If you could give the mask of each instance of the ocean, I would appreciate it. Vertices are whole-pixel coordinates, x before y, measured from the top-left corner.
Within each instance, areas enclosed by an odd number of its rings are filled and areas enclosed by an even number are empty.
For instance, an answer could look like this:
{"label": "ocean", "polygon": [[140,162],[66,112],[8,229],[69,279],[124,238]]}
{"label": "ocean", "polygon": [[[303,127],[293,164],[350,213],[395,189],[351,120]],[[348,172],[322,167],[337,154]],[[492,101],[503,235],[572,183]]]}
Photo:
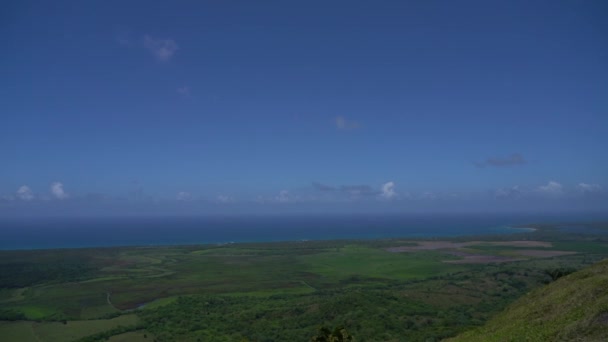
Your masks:
{"label": "ocean", "polygon": [[567,219],[576,220],[581,218],[532,215],[325,215],[303,216],[246,216],[224,217],[155,217],[55,218],[0,218],[0,250],[23,249],[76,248],[92,247],[209,244],[253,242],[348,239],[376,239],[393,238],[483,235],[492,234],[506,234],[523,231],[512,227],[538,222],[563,222]]}

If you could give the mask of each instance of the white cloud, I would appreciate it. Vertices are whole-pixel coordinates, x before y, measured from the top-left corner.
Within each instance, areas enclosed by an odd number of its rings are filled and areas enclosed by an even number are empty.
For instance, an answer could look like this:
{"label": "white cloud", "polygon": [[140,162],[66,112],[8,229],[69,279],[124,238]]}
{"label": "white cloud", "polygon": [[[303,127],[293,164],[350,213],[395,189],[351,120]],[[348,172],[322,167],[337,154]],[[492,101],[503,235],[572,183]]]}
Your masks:
{"label": "white cloud", "polygon": [[187,201],[192,200],[192,196],[191,194],[187,192],[181,191],[176,195],[176,199],[179,201]]}
{"label": "white cloud", "polygon": [[184,86],[176,89],[177,93],[182,96],[185,97],[190,97],[191,94],[190,89],[188,86]]}
{"label": "white cloud", "polygon": [[539,186],[538,189],[539,192],[549,195],[559,195],[563,193],[563,187],[560,183],[553,181],[549,181],[547,185]]}
{"label": "white cloud", "polygon": [[284,190],[280,191],[279,195],[277,195],[275,199],[279,202],[281,203],[285,203],[290,201],[291,200],[289,192],[287,190]]}
{"label": "white cloud", "polygon": [[268,201],[262,196],[257,196],[254,200],[255,203],[262,204],[266,203]]}
{"label": "white cloud", "polygon": [[178,46],[174,40],[168,39],[155,39],[148,35],[144,35],[144,47],[145,47],[156,56],[159,61],[165,62],[170,60],[178,48]]}
{"label": "white cloud", "polygon": [[235,202],[235,199],[233,197],[225,195],[218,195],[216,199],[218,203],[231,203]]}
{"label": "white cloud", "polygon": [[63,188],[63,184],[59,182],[55,182],[51,184],[50,189],[53,196],[58,199],[65,199],[69,197],[67,193],[65,192]]}
{"label": "white cloud", "polygon": [[381,193],[380,196],[385,199],[391,199],[396,198],[397,194],[394,189],[395,185],[395,183],[391,181],[382,185]]}
{"label": "white cloud", "polygon": [[20,200],[28,201],[34,199],[34,196],[32,190],[26,185],[20,186],[16,193],[17,198],[22,199]]}
{"label": "white cloud", "polygon": [[346,130],[355,129],[359,127],[359,123],[355,121],[352,121],[348,120],[342,116],[339,116],[335,118],[335,124],[338,129],[342,130]]}
{"label": "white cloud", "polygon": [[405,199],[410,200],[414,199],[414,197],[412,193],[408,192],[402,192],[398,195],[400,199]]}
{"label": "white cloud", "polygon": [[526,159],[519,153],[515,153],[511,155],[503,158],[498,157],[489,158],[482,162],[475,162],[474,164],[478,167],[483,168],[487,166],[500,167],[508,167],[512,166],[523,165],[527,163]]}
{"label": "white cloud", "polygon": [[425,192],[420,195],[421,200],[422,199],[429,200],[433,200],[437,199],[438,196],[435,193],[431,192]]}
{"label": "white cloud", "polygon": [[510,188],[501,188],[495,191],[495,197],[498,198],[519,198],[521,197],[523,192],[519,185],[516,185]]}
{"label": "white cloud", "polygon": [[600,185],[596,184],[579,183],[577,186],[578,190],[584,193],[595,193],[600,192],[602,191],[602,187]]}

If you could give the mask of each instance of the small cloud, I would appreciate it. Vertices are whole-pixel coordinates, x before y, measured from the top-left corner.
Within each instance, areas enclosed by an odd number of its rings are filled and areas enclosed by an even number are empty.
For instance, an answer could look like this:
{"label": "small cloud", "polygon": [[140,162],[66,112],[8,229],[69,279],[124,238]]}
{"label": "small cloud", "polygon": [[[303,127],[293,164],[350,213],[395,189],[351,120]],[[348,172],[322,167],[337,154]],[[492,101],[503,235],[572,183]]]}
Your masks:
{"label": "small cloud", "polygon": [[434,200],[438,198],[437,194],[433,193],[435,192],[430,192],[426,191],[428,192],[423,192],[420,196],[421,199],[430,200]]}
{"label": "small cloud", "polygon": [[329,185],[322,184],[317,182],[313,182],[312,185],[314,189],[321,191],[333,191],[337,190],[337,188]]}
{"label": "small cloud", "polygon": [[378,194],[378,191],[372,189],[370,186],[366,185],[344,185],[340,187],[340,191],[356,197],[363,196],[367,196],[374,195]]}
{"label": "small cloud", "polygon": [[254,200],[255,203],[262,204],[266,203],[268,201],[262,196],[257,196]]}
{"label": "small cloud", "polygon": [[184,97],[189,97],[191,96],[191,92],[189,87],[188,86],[184,86],[176,89],[176,92],[180,95]]}
{"label": "small cloud", "polygon": [[368,185],[343,185],[338,187],[330,185],[322,184],[317,182],[313,182],[312,186],[316,190],[324,192],[334,192],[348,195],[353,198],[366,197],[379,195],[383,192],[375,189]]}
{"label": "small cloud", "polygon": [[14,200],[16,198],[12,195],[2,195],[4,196],[0,197],[0,203],[5,202],[9,202]]}
{"label": "small cloud", "polygon": [[398,197],[401,199],[411,200],[415,198],[415,197],[412,193],[408,192],[402,192],[398,194]]}
{"label": "small cloud", "polygon": [[276,201],[277,201],[281,203],[285,203],[291,201],[291,197],[288,191],[287,190],[283,190],[275,197]]}
{"label": "small cloud", "polygon": [[144,47],[148,49],[152,54],[154,54],[159,61],[166,62],[170,60],[178,48],[179,48],[175,41],[171,39],[155,39],[148,35],[144,35]]}
{"label": "small cloud", "polygon": [[598,193],[602,191],[602,187],[600,185],[596,184],[579,183],[577,186],[577,188],[580,192],[587,193]]}
{"label": "small cloud", "polygon": [[517,185],[510,188],[502,188],[495,191],[495,198],[505,199],[510,198],[520,198],[522,195],[522,191],[519,185]]}
{"label": "small cloud", "polygon": [[482,168],[487,166],[500,167],[507,167],[512,166],[523,165],[527,163],[527,162],[522,155],[518,153],[515,153],[511,155],[504,158],[489,158],[484,161],[480,162],[473,163],[478,167]]}
{"label": "small cloud", "polygon": [[65,199],[69,197],[69,195],[65,192],[63,188],[63,184],[59,182],[55,182],[50,185],[51,194],[57,199]]}
{"label": "small cloud", "polygon": [[339,116],[335,118],[335,124],[337,129],[342,130],[350,130],[355,129],[360,127],[359,123],[355,121],[348,120],[342,116]]}
{"label": "small cloud", "polygon": [[189,192],[181,191],[182,192],[178,192],[178,193],[176,196],[176,200],[181,201],[188,201],[192,200],[193,197],[192,196]]}
{"label": "small cloud", "polygon": [[225,195],[218,195],[216,199],[218,203],[231,203],[235,202],[235,199],[233,197]]}
{"label": "small cloud", "polygon": [[388,200],[393,199],[397,197],[397,194],[394,189],[395,187],[395,183],[391,181],[382,185],[381,192],[380,196],[383,198]]}
{"label": "small cloud", "polygon": [[26,185],[20,186],[16,193],[16,197],[21,200],[28,201],[29,201],[35,198],[34,197],[32,190]]}
{"label": "small cloud", "polygon": [[539,186],[538,189],[539,192],[549,195],[559,195],[563,193],[563,186],[559,183],[554,181],[550,181],[547,185]]}

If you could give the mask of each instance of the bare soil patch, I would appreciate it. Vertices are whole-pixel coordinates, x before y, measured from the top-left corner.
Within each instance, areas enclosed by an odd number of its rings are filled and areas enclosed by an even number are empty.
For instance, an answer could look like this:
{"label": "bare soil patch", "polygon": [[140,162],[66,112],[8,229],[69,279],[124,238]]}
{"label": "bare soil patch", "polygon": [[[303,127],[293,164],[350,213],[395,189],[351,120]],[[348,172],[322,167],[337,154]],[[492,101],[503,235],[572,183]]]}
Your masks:
{"label": "bare soil patch", "polygon": [[516,241],[491,241],[487,242],[483,241],[474,241],[469,244],[482,245],[502,246],[517,247],[553,247],[552,243],[544,241],[524,240],[520,240]]}
{"label": "bare soil patch", "polygon": [[417,246],[408,246],[390,247],[385,250],[396,253],[405,252],[413,252],[425,250],[453,249],[462,248],[468,243],[458,243],[447,241],[419,241]]}
{"label": "bare soil patch", "polygon": [[396,253],[405,252],[414,252],[424,250],[458,249],[460,248],[477,245],[503,246],[514,247],[552,247],[551,242],[537,241],[517,240],[519,241],[476,241],[462,242],[440,241],[417,241],[417,246],[404,246],[390,247],[385,250]]}
{"label": "bare soil patch", "polygon": [[462,242],[440,241],[416,241],[417,245],[413,246],[399,246],[386,248],[387,251],[395,253],[427,251],[432,250],[441,251],[450,255],[462,258],[458,260],[446,260],[445,263],[462,264],[493,263],[499,263],[523,260],[527,257],[533,257],[538,258],[558,256],[572,254],[576,252],[564,251],[525,249],[519,250],[515,252],[516,256],[509,256],[491,255],[472,252],[469,250],[464,250],[464,248],[477,245],[491,246],[518,247],[524,248],[529,247],[552,247],[551,242],[539,241],[516,240],[518,241],[476,241]]}
{"label": "bare soil patch", "polygon": [[527,256],[540,258],[553,257],[565,255],[576,254],[576,252],[571,251],[549,250],[521,250],[516,253],[523,256]]}

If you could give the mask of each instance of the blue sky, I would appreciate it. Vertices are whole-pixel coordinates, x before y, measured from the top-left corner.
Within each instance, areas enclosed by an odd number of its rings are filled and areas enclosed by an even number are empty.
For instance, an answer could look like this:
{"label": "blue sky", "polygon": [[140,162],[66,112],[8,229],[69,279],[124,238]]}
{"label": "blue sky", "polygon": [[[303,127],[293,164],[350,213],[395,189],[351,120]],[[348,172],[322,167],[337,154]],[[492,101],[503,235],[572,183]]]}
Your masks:
{"label": "blue sky", "polygon": [[0,57],[0,214],[22,213],[145,212],[190,213],[304,211],[537,210],[608,210],[608,162],[608,4],[604,1],[262,1],[69,1],[14,1],[3,3],[0,18],[0,38],[4,52]]}

